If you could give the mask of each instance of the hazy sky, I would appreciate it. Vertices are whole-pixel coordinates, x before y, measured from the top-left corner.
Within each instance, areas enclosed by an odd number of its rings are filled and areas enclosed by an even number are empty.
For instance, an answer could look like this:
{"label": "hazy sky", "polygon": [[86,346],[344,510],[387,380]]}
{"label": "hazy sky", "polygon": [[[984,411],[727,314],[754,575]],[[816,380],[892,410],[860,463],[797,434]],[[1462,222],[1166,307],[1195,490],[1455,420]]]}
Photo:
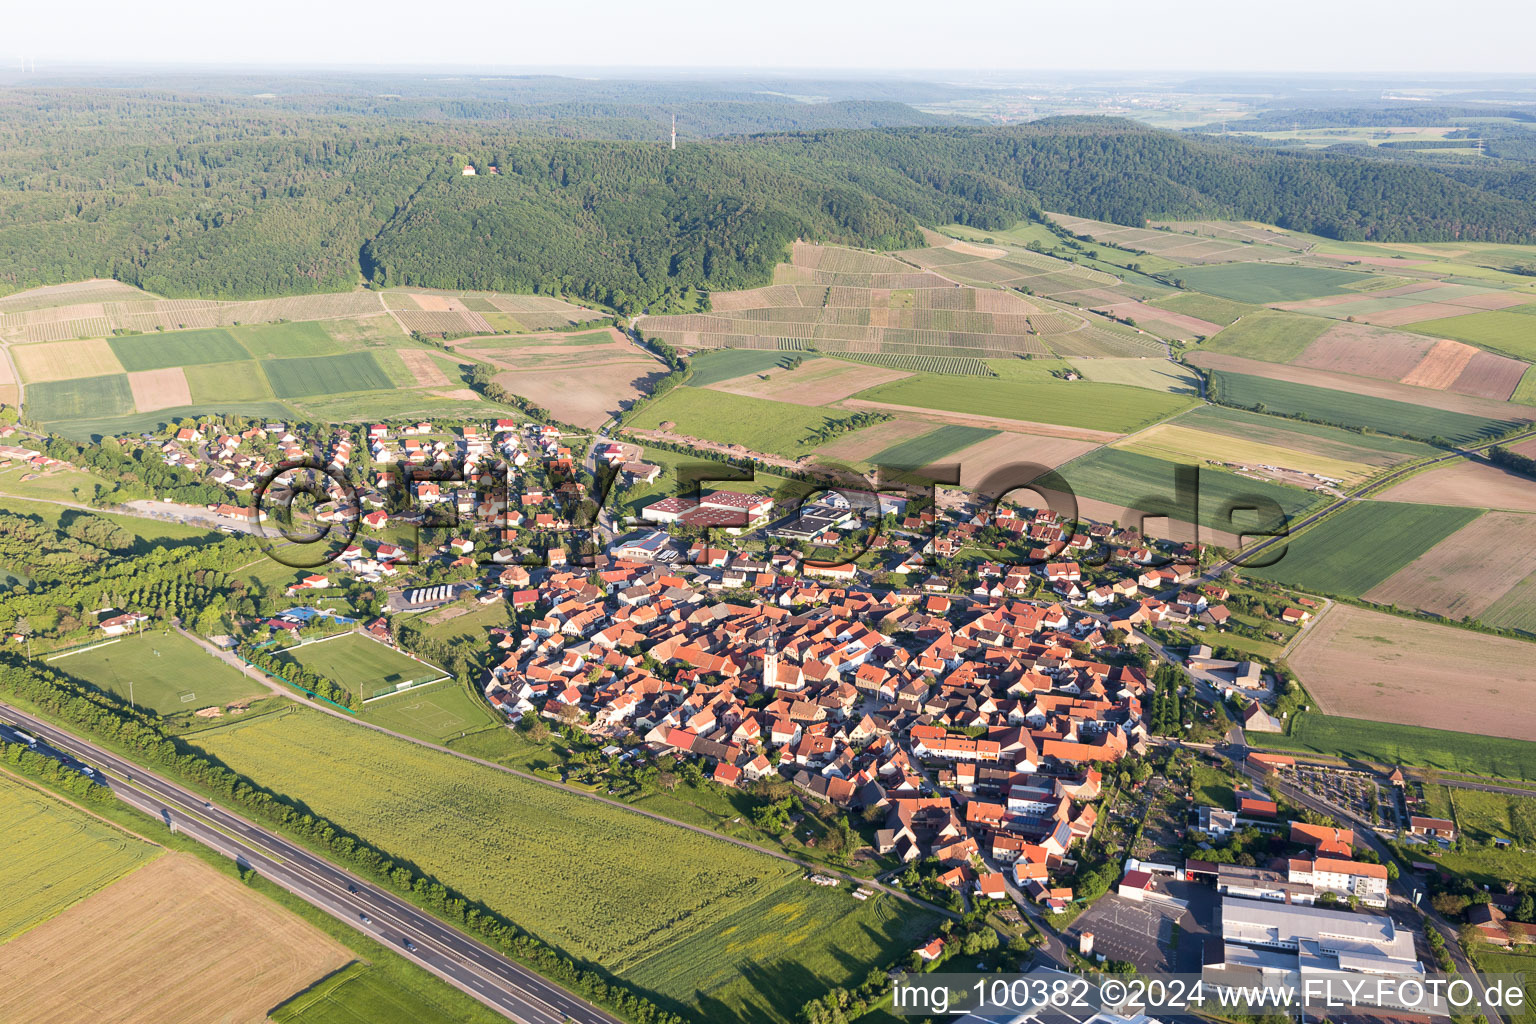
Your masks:
{"label": "hazy sky", "polygon": [[1536,73],[1536,4],[1528,0],[1472,0],[1448,6],[1439,0],[1163,0],[937,1],[929,0],[778,0],[750,3],[728,0],[589,0],[574,5],[551,0],[451,0],[447,2],[275,0],[255,4],[182,0],[79,0],[67,4],[9,3],[0,21],[0,63],[14,67],[23,51],[39,64],[116,62],[419,66],[517,69],[567,66],[854,69],[1041,69]]}

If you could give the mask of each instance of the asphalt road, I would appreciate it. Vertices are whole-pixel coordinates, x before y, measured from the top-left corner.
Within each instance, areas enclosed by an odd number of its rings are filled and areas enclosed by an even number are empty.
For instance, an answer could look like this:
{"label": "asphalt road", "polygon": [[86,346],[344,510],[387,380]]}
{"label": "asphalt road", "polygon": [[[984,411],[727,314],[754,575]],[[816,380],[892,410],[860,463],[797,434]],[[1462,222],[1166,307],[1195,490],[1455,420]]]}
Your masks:
{"label": "asphalt road", "polygon": [[452,927],[303,848],[71,734],[0,703],[0,720],[27,732],[97,771],[120,800],[266,877],[338,919],[380,942],[519,1024],[620,1024],[616,1019]]}

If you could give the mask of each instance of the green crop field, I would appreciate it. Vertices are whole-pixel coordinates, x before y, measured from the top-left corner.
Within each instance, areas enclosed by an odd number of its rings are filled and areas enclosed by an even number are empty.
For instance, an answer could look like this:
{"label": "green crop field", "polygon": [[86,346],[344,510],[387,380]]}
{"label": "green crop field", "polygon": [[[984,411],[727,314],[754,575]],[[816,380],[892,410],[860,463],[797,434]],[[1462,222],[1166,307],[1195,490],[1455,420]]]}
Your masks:
{"label": "green crop field", "polygon": [[47,423],[91,417],[115,417],[132,413],[135,408],[126,374],[112,374],[101,376],[27,385],[24,401],[27,414],[31,419]]}
{"label": "green crop field", "polygon": [[[1176,463],[1123,449],[1101,448],[1088,453],[1059,468],[1059,472],[1078,496],[1144,510],[1150,515],[1162,515],[1160,500],[1173,502]],[[1318,497],[1305,491],[1265,481],[1250,479],[1201,465],[1199,475],[1198,525],[1230,532],[1241,532],[1245,528],[1271,529],[1276,525],[1266,517],[1256,521],[1239,514],[1236,524],[1224,512],[1233,507],[1254,507],[1254,498],[1276,502],[1286,517],[1295,517],[1316,503]],[[1188,522],[1189,515],[1174,516]]]}
{"label": "green crop field", "polygon": [[[1523,975],[1525,998],[1524,1005],[1518,1008],[1500,1008],[1501,1018],[1514,1024],[1531,1024],[1536,1021],[1536,954],[1501,950],[1492,947],[1476,948],[1475,959],[1479,971],[1486,974]],[[1492,851],[1496,856],[1501,852],[1504,860],[1521,862],[1528,869],[1523,872],[1526,884],[1536,883],[1536,874],[1529,870],[1531,858],[1513,851]],[[1492,885],[1494,880],[1480,883]]]}
{"label": "green crop field", "polygon": [[[891,949],[912,949],[932,934],[938,917],[895,902],[893,897],[881,894],[861,903],[853,900],[849,886],[817,887],[796,879],[718,923],[714,943],[682,943],[649,958],[625,973],[626,980],[653,991],[695,1019],[743,1021],[771,1019],[787,1005],[801,1005],[835,987],[851,987],[864,980],[860,967],[889,957]],[[785,947],[801,949],[798,955],[785,955]],[[742,971],[743,960],[751,963],[750,971]]]}
{"label": "green crop field", "polygon": [[1247,316],[1221,331],[1199,347],[1203,350],[1217,351],[1270,362],[1283,363],[1300,356],[1309,344],[1336,323],[1323,318],[1275,310],[1265,310]]}
{"label": "green crop field", "polygon": [[1085,381],[1066,381],[1043,375],[1033,380],[1003,379],[981,379],[958,382],[951,376],[920,374],[860,392],[855,398],[876,402],[1124,433],[1140,429],[1194,405],[1193,397],[1154,393],[1142,388]]}
{"label": "green crop field", "polygon": [[295,662],[366,698],[404,682],[434,679],[444,675],[441,669],[421,663],[383,644],[356,633],[348,633],[335,638],[304,644],[283,652],[281,658]]}
{"label": "green crop field", "polygon": [[1265,263],[1234,263],[1191,267],[1177,272],[1176,276],[1182,279],[1190,289],[1241,302],[1257,304],[1294,301],[1341,293],[1350,285],[1362,281],[1367,275],[1350,271]]}
{"label": "green crop field", "polygon": [[248,353],[228,330],[220,328],[124,336],[107,339],[125,370],[131,372],[208,363],[230,362],[248,359]]}
{"label": "green crop field", "polygon": [[450,679],[431,685],[413,688],[405,692],[379,698],[366,704],[361,715],[363,720],[394,731],[439,743],[458,737],[465,733],[496,726],[506,720],[493,713],[481,699],[470,694],[460,682]]}
{"label": "green crop field", "polygon": [[1320,714],[1304,711],[1293,720],[1289,735],[1271,734],[1253,738],[1255,745],[1355,758],[1382,764],[1400,764],[1536,782],[1536,743]]}
{"label": "green crop field", "polygon": [[1164,309],[1205,320],[1223,326],[1230,324],[1241,316],[1258,311],[1260,307],[1194,292],[1181,292],[1152,300],[1150,304]]}
{"label": "green crop field", "polygon": [[1437,337],[1451,338],[1495,350],[1525,360],[1536,360],[1536,315],[1522,311],[1529,308],[1536,312],[1536,305],[1508,310],[1482,311],[1454,317],[1424,321],[1406,325],[1404,329]]}
{"label": "green crop field", "polygon": [[273,399],[272,391],[258,364],[250,359],[240,362],[205,364],[185,367],[184,372],[193,402],[253,402]]}
{"label": "green crop field", "polygon": [[293,398],[361,391],[392,390],[395,386],[370,352],[354,352],[344,354],[303,358],[263,360],[260,364],[278,398]]}
{"label": "green crop field", "polygon": [[64,911],[159,854],[160,849],[131,836],[74,807],[24,785],[8,775],[0,774],[0,835],[4,835],[5,853],[0,859],[0,934],[0,944]]}
{"label": "green crop field", "polygon": [[1481,621],[1490,625],[1517,630],[1536,637],[1536,572],[1525,577],[1508,590],[1478,616]]}
{"label": "green crop field", "polygon": [[1435,454],[1437,450],[1420,442],[1383,434],[1366,434],[1308,421],[1288,419],[1222,406],[1200,406],[1178,417],[1175,424],[1339,459],[1375,466],[1390,466],[1406,460]]}
{"label": "green crop field", "polygon": [[1120,384],[1175,394],[1198,395],[1201,382],[1193,371],[1182,365],[1167,359],[1149,358],[1096,358],[1080,360],[1073,364],[1089,381]]}
{"label": "green crop field", "polygon": [[[1288,542],[1276,563],[1266,567],[1241,570],[1247,574],[1307,590],[1346,597],[1358,597],[1482,514],[1480,509],[1364,500],[1350,504]],[[1266,557],[1274,558],[1274,552],[1266,552]]]}
{"label": "green crop field", "polygon": [[403,986],[399,977],[387,977],[378,967],[360,962],[354,962],[307,989],[272,1011],[269,1018],[276,1024],[455,1024],[455,1013],[435,1003],[425,993]]}
{"label": "green crop field", "polygon": [[[798,882],[799,868],[750,850],[378,733],[306,709],[200,732],[188,739],[235,770],[302,803],[371,842],[409,857],[425,873],[486,904],[577,958],[587,958],[622,977],[659,955],[673,956],[678,964],[729,958],[715,973],[734,970],[749,981],[761,980],[752,952],[737,949],[724,930],[743,910],[772,895],[792,905],[788,884],[803,885],[799,901],[820,899],[810,884]],[[875,962],[863,956],[869,945],[845,955],[842,916],[858,913],[861,905],[849,899],[840,915],[827,906],[814,915],[815,926],[783,932],[773,952],[791,962],[838,965],[851,977],[861,977]],[[804,1002],[800,989],[781,983],[762,987],[763,999],[776,1010],[770,1020],[792,1020]],[[879,952],[889,959],[911,947],[897,943]]]}
{"label": "green crop field", "polygon": [[212,655],[179,633],[153,630],[85,650],[54,657],[50,662],[52,668],[74,675],[127,700],[131,692],[134,703],[163,715],[197,710],[268,692],[265,686]]}
{"label": "green crop field", "polygon": [[[718,349],[696,354],[689,362],[692,373],[687,383],[696,387],[701,387],[749,374],[764,373],[783,366],[792,358],[792,354],[771,350],[735,349]],[[612,339],[605,334],[601,336],[605,342]]]}
{"label": "green crop field", "polygon": [[334,337],[327,323],[312,321],[289,322],[243,326],[230,329],[231,333],[252,357],[260,359],[327,355],[342,351],[351,346],[344,346]]}
{"label": "green crop field", "polygon": [[871,457],[869,461],[874,464],[897,467],[919,467],[931,464],[942,458],[1000,433],[1000,431],[968,426],[948,425],[896,444]]}
{"label": "green crop field", "polygon": [[1499,436],[1514,426],[1515,422],[1470,415],[1369,396],[1214,369],[1209,379],[1221,402],[1283,416],[1290,415],[1349,428],[1362,428],[1417,439],[1441,438],[1464,444]]}
{"label": "green crop field", "polygon": [[796,458],[811,453],[814,433],[832,421],[850,416],[852,412],[839,409],[826,410],[696,388],[677,388],[643,409],[627,426],[641,430],[658,429],[663,422],[675,422],[674,433],[730,444],[738,444],[752,450]]}

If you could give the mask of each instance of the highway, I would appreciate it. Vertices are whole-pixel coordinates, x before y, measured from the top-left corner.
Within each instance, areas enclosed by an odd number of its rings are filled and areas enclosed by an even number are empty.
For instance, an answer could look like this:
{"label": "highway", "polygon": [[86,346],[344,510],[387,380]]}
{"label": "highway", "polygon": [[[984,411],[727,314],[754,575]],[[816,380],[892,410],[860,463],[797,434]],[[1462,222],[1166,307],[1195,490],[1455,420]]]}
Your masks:
{"label": "highway", "polygon": [[123,802],[249,868],[352,927],[377,940],[496,1011],[521,1024],[620,1024],[616,1019],[429,914],[299,846],[140,767],[39,719],[0,703],[0,722],[24,731],[79,762],[91,766]]}

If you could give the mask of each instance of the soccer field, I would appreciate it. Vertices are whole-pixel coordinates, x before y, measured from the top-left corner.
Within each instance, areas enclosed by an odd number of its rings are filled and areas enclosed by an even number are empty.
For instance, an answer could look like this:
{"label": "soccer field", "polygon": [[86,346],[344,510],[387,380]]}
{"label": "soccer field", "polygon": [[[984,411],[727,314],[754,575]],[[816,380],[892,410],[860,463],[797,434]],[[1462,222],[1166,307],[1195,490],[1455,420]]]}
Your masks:
{"label": "soccer field", "polygon": [[419,682],[440,677],[445,674],[441,669],[419,662],[374,640],[352,633],[333,639],[306,644],[282,653],[282,657],[330,679],[366,699],[375,695],[393,690],[406,682]]}
{"label": "soccer field", "polygon": [[242,673],[178,633],[155,631],[128,637],[77,653],[64,654],[50,659],[50,667],[84,679],[94,685],[163,715],[196,710],[266,693],[262,684]]}
{"label": "soccer field", "polygon": [[367,704],[360,715],[364,721],[397,732],[440,743],[460,736],[466,732],[479,730],[505,721],[494,714],[465,689],[457,680],[450,679],[427,686],[414,688],[404,693],[382,697]]}

